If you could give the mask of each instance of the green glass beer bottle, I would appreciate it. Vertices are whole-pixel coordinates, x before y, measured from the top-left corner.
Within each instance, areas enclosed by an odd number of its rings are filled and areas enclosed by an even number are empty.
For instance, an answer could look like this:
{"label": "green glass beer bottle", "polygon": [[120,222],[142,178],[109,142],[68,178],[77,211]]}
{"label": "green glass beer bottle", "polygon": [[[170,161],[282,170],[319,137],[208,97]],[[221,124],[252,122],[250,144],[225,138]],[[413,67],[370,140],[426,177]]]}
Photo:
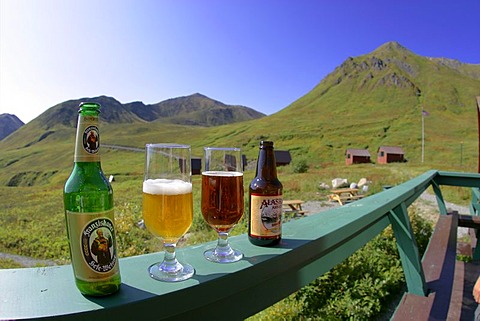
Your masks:
{"label": "green glass beer bottle", "polygon": [[256,175],[250,184],[249,189],[249,202],[248,240],[253,244],[260,246],[273,246],[279,243],[281,239],[282,226],[283,187],[277,176],[276,163],[273,144],[273,141],[261,141],[259,151],[257,162]]}
{"label": "green glass beer bottle", "polygon": [[115,237],[113,191],[109,182],[102,171],[99,153],[100,143],[100,137],[98,128],[100,105],[95,103],[81,103],[79,107],[79,114],[77,127],[73,170],[64,187],[64,204],[68,238],[70,247],[70,252],[76,284],[81,293],[92,296],[102,296],[111,294],[117,291],[120,287],[121,282]]}

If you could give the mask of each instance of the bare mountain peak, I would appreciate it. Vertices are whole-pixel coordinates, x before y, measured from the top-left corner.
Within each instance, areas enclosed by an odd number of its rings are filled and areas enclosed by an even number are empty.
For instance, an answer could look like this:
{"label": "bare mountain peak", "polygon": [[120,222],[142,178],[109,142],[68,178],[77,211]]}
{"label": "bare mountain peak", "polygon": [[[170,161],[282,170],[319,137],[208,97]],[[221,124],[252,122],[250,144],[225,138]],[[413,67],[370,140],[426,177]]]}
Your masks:
{"label": "bare mountain peak", "polygon": [[146,121],[166,121],[178,124],[206,126],[213,126],[222,125],[235,122],[244,121],[263,117],[266,115],[248,107],[235,105],[228,105],[199,93],[196,93],[191,95],[169,99],[153,105],[147,106],[148,111],[143,110],[133,111]]}
{"label": "bare mountain peak", "polygon": [[195,93],[189,96],[186,97],[199,98],[206,98],[210,99],[210,98],[200,93]]}
{"label": "bare mountain peak", "polygon": [[5,114],[0,114],[0,140],[8,136],[19,128],[23,126],[24,124],[17,116],[12,114],[4,113]]}
{"label": "bare mountain peak", "polygon": [[373,53],[380,52],[387,52],[398,51],[412,53],[410,50],[403,46],[398,42],[394,41],[390,41],[382,45],[375,50],[374,49]]}

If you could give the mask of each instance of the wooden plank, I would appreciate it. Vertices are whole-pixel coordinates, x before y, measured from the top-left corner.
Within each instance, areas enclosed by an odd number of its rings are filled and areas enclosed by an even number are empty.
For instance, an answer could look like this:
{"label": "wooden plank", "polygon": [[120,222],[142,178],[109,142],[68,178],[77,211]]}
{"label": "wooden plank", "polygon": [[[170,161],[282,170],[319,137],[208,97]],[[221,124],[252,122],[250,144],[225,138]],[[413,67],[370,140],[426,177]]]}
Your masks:
{"label": "wooden plank", "polygon": [[425,276],[428,288],[431,292],[435,293],[435,299],[433,303],[431,315],[437,320],[446,320],[452,295],[453,284],[455,275],[456,249],[458,218],[456,213],[451,215],[441,215],[438,221],[433,235],[430,241],[426,255],[422,263],[425,272]]}
{"label": "wooden plank", "polygon": [[364,198],[364,195],[344,195],[332,194],[330,195],[329,196],[329,200],[332,201],[337,201],[340,205],[344,205],[344,203],[352,202],[360,199]]}
{"label": "wooden plank", "polygon": [[[443,215],[445,216],[440,216],[437,222],[426,252],[423,259],[422,263],[425,273],[425,282],[430,283],[430,288],[433,290],[440,290],[442,284],[450,289],[453,282],[453,275],[456,258],[456,248],[458,219],[458,215]],[[445,283],[440,284],[436,281],[443,279]]]}
{"label": "wooden plank", "polygon": [[461,320],[462,312],[462,307],[464,292],[465,268],[464,262],[457,261],[455,265],[455,275],[453,284],[452,289],[452,293],[447,316],[447,320],[452,321]]}
{"label": "wooden plank", "polygon": [[458,220],[458,225],[462,227],[466,227],[478,229],[480,228],[480,216],[476,216],[460,214]]}
{"label": "wooden plank", "polygon": [[352,200],[356,200],[361,199],[366,195],[360,194],[356,195],[354,195],[350,197]]}
{"label": "wooden plank", "polygon": [[394,321],[408,321],[429,320],[430,313],[434,298],[434,295],[428,296],[420,296],[408,293],[405,293],[400,302],[391,320]]}
{"label": "wooden plank", "polygon": [[283,203],[283,205],[298,205],[296,204],[300,205],[304,203],[302,200],[284,200]]}
{"label": "wooden plank", "polygon": [[[456,244],[458,221],[458,214],[440,215],[423,259],[422,264],[429,294],[425,297],[408,293],[406,294],[398,307],[392,320],[400,321],[405,320],[447,320],[449,312],[450,303],[453,302],[452,317],[459,314],[458,301],[463,299],[452,296],[456,295],[461,295],[458,290],[458,286],[454,288],[455,271],[456,263]],[[458,277],[462,278],[463,274]]]}

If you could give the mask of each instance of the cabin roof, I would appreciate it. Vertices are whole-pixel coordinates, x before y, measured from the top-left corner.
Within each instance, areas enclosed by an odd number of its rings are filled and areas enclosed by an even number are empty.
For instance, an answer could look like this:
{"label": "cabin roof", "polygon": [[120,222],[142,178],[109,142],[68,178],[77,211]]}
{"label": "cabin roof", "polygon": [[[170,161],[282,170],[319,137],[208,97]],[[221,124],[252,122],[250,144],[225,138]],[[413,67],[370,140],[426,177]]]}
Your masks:
{"label": "cabin roof", "polygon": [[380,146],[378,150],[379,151],[384,151],[385,153],[392,154],[404,154],[404,152],[402,148],[398,146]]}
{"label": "cabin roof", "polygon": [[368,150],[366,149],[358,149],[350,148],[346,150],[346,154],[351,154],[349,155],[356,156],[369,157],[371,156]]}
{"label": "cabin roof", "polygon": [[290,152],[287,150],[275,150],[275,159],[277,163],[290,163],[292,159]]}

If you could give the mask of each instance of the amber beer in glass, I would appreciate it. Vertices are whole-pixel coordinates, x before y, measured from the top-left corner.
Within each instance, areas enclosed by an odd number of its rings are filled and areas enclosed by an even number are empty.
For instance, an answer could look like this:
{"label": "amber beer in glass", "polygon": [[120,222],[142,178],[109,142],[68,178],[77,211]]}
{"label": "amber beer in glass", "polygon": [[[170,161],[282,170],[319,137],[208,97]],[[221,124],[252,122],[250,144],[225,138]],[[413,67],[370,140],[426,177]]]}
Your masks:
{"label": "amber beer in glass", "polygon": [[243,191],[243,174],[240,172],[230,172],[208,171],[202,174],[202,213],[205,220],[208,224],[216,230],[222,232],[228,232],[241,219],[244,210]]}
{"label": "amber beer in glass", "polygon": [[207,260],[220,263],[229,263],[239,261],[244,255],[238,250],[231,248],[228,241],[228,235],[232,228],[236,225],[243,215],[244,209],[244,198],[243,175],[241,152],[239,148],[224,148],[206,147],[204,150],[205,155],[204,160],[204,169],[202,173],[202,193],[201,202],[202,214],[205,220],[218,234],[218,239],[217,246],[204,252],[204,255]]}
{"label": "amber beer in glass", "polygon": [[143,185],[143,194],[142,209],[144,221],[147,228],[154,235],[162,239],[165,252],[164,261],[149,266],[148,271],[151,277],[157,280],[171,282],[186,280],[194,275],[194,269],[191,265],[179,262],[176,258],[175,248],[178,241],[189,229],[193,220],[193,204],[191,174],[191,158],[189,145],[165,144],[146,144],[145,174]]}

